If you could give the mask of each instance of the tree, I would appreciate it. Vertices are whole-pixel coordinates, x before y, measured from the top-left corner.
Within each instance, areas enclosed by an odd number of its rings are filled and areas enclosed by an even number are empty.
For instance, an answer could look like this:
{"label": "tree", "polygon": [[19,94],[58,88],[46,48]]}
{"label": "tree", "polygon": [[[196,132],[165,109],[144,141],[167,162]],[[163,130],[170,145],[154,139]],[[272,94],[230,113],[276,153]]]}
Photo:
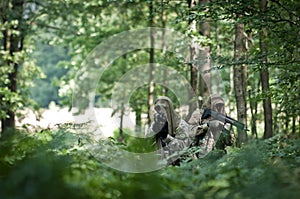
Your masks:
{"label": "tree", "polygon": [[[204,42],[203,47],[200,48],[199,57],[199,67],[200,71],[209,71],[211,63],[210,52],[210,45]],[[210,89],[211,82],[210,77],[210,73],[204,73],[199,77],[200,81],[200,95],[203,96],[208,97],[211,87]],[[210,37],[210,24],[207,19],[201,19],[199,27],[199,31],[200,35],[204,37],[204,40],[208,40]],[[203,6],[203,12],[208,12],[208,5],[209,0],[200,0],[199,3],[199,7]]]}
{"label": "tree", "polygon": [[148,100],[148,126],[152,125],[151,124],[151,117],[153,114],[153,110],[152,112],[154,100],[154,72],[154,49],[155,35],[154,20],[154,12],[153,3],[155,3],[151,0],[149,2],[149,15],[150,37],[150,41],[149,60],[149,81]]}
{"label": "tree", "polygon": [[[246,124],[246,67],[242,64],[236,64],[238,65],[234,65],[234,87],[236,102],[238,120]],[[235,32],[234,53],[234,58],[236,62],[240,61],[243,57],[244,51],[244,24],[238,22],[235,27],[236,32]],[[238,138],[237,143],[240,147],[242,143],[246,142],[247,138],[247,135],[245,130],[238,129]]]}
{"label": "tree", "polygon": [[0,83],[2,87],[6,88],[6,92],[0,93],[2,110],[4,110],[3,116],[1,118],[1,126],[2,132],[5,132],[6,130],[15,128],[15,113],[17,106],[18,100],[17,99],[19,94],[17,89],[18,83],[18,74],[20,65],[24,59],[22,57],[25,35],[26,37],[26,27],[27,27],[24,14],[25,2],[24,0],[14,0],[12,1],[3,1],[0,3],[1,23],[5,28],[2,31],[1,46],[1,50],[3,50],[3,56],[7,57],[0,61],[2,62],[1,66],[5,72],[6,69],[5,77],[7,77],[6,81]]}
{"label": "tree", "polygon": [[[162,56],[165,56],[166,54],[166,46],[167,48],[166,44],[165,35],[165,30],[164,30],[166,27],[167,15],[165,6],[166,2],[163,0],[161,0],[161,24],[163,29],[162,34],[162,47],[161,45],[162,51]],[[163,96],[166,96],[168,91],[167,85],[167,81],[165,79],[164,83],[165,87],[164,87],[162,92]],[[167,77],[167,71],[165,71],[164,77]]]}
{"label": "tree", "polygon": [[[272,129],[273,128],[272,121],[272,114],[271,99],[268,93],[269,93],[270,89],[269,82],[269,74],[267,64],[268,49],[267,38],[268,34],[267,31],[268,30],[264,27],[263,26],[260,32],[260,42],[261,58],[262,66],[260,71],[260,75],[262,90],[266,97],[265,96],[263,100],[264,118],[264,133],[263,137],[266,139],[272,137],[273,134]],[[267,0],[261,0],[261,12],[265,12],[267,8]]]}
{"label": "tree", "polygon": [[[298,124],[299,106],[297,102],[299,95],[299,54],[298,50],[299,30],[299,5],[296,1],[270,0],[268,4],[268,9],[263,10],[259,2],[267,2],[262,0],[248,1],[210,1],[206,0],[170,1],[161,0],[159,4],[154,1],[83,1],[73,0],[49,1],[11,1],[1,1],[1,52],[0,89],[1,101],[0,118],[5,120],[26,102],[23,102],[23,89],[21,80],[24,56],[29,36],[33,33],[32,27],[41,31],[45,30],[51,36],[45,40],[51,45],[65,45],[72,58],[65,62],[65,67],[69,67],[68,74],[61,78],[61,91],[66,91],[65,96],[72,95],[71,83],[82,62],[93,48],[112,35],[130,29],[158,25],[151,20],[161,18],[162,26],[186,33],[192,38],[194,43],[190,46],[190,57],[188,61],[173,55],[162,46],[163,52],[154,49],[140,50],[128,53],[126,60],[126,71],[122,71],[122,66],[115,61],[116,66],[110,68],[99,85],[96,99],[99,99],[98,105],[110,98],[114,82],[134,66],[141,64],[150,63],[149,68],[156,61],[173,67],[182,74],[188,73],[187,78],[196,93],[203,95],[206,91],[199,79],[199,62],[207,64],[203,68],[209,65],[207,61],[202,62],[196,45],[201,44],[204,57],[211,56],[218,67],[213,67],[224,77],[225,93],[234,87],[237,104],[238,118],[241,122],[246,122],[246,79],[251,92],[249,90],[250,107],[254,121],[261,122],[260,115],[261,110],[259,102],[262,102],[265,111],[275,105],[277,122],[286,126],[286,131],[297,131]],[[137,115],[136,124],[141,124],[141,113],[148,113],[150,118],[152,96],[161,94],[163,90],[158,85],[154,85],[153,89],[146,87],[139,91],[130,105]],[[250,32],[255,44],[260,42],[260,45],[248,50],[245,57],[245,36]],[[229,84],[228,70],[231,65],[234,70],[234,85]],[[271,136],[266,130],[272,128],[269,122],[273,113],[269,114],[266,123],[265,137]],[[262,91],[258,87],[257,77],[270,85],[262,85]],[[239,132],[239,139],[242,143],[247,135]],[[234,61],[232,59],[232,42],[235,42]],[[18,5],[23,2],[22,12],[16,12]],[[191,99],[194,107],[190,106],[190,113],[195,109],[195,99]],[[88,90],[81,89],[83,96],[88,96]],[[15,81],[18,85],[15,92],[13,89]],[[17,72],[17,82],[12,77]],[[235,30],[231,27],[236,22]],[[153,38],[153,31],[148,38]],[[248,69],[249,77],[245,74]],[[292,91],[287,95],[286,90]],[[151,71],[148,76],[154,75]],[[164,94],[169,95],[171,90]],[[154,44],[154,39],[150,40]],[[233,98],[229,101],[234,102]]]}
{"label": "tree", "polygon": [[[258,100],[256,99],[257,91],[256,89],[259,88],[260,84],[260,79],[254,71],[250,69],[248,77],[248,83],[250,87],[248,91],[249,107],[250,105],[251,118],[250,123],[251,129],[251,133],[252,137],[258,138],[257,130],[258,112]],[[256,79],[258,79],[257,83],[256,80]]]}
{"label": "tree", "polygon": [[189,112],[187,117],[186,119],[188,120],[193,112],[197,107],[197,103],[194,101],[197,99],[193,99],[192,96],[198,96],[198,72],[197,63],[198,45],[196,41],[195,40],[196,26],[195,14],[196,6],[196,0],[188,0],[189,12],[189,22],[188,20],[189,26],[189,31],[192,38],[191,43],[189,47],[189,51],[190,55],[189,56],[190,84],[192,88],[194,93],[191,93],[190,96]]}

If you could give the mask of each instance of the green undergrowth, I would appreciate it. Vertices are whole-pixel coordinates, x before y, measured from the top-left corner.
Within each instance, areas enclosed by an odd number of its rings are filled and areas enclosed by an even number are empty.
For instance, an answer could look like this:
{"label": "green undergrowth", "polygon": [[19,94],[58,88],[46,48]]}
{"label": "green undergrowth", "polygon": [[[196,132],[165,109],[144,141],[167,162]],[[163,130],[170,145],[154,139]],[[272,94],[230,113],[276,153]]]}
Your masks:
{"label": "green undergrowth", "polygon": [[[198,198],[287,198],[291,199],[296,198],[300,195],[300,139],[290,138],[285,135],[277,135],[267,140],[254,140],[239,148],[228,148],[226,153],[217,150],[213,151],[203,158],[190,161],[184,161],[178,166],[169,166],[157,171],[140,174],[133,174],[121,172],[107,167],[99,158],[95,158],[88,146],[93,140],[87,135],[74,134],[65,130],[58,130],[54,131],[47,130],[30,134],[24,132],[16,132],[0,142],[0,198],[6,199],[63,198],[163,198],[185,198],[189,199]],[[141,146],[144,142],[131,140],[129,144],[119,144],[115,139],[109,139],[97,144],[104,151],[106,146],[120,147],[124,149],[134,151],[136,146],[137,152],[143,151]],[[111,158],[118,158],[116,154],[108,153]]]}

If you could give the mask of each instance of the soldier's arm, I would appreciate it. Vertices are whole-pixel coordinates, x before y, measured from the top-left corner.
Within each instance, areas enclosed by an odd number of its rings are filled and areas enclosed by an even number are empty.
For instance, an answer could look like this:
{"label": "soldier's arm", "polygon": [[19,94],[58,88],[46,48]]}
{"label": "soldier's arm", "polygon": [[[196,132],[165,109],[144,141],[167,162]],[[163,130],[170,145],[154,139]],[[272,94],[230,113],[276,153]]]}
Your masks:
{"label": "soldier's arm", "polygon": [[190,146],[193,140],[190,134],[189,124],[188,124],[183,120],[182,120],[179,125],[180,126],[176,129],[176,133],[175,137],[168,135],[165,141],[171,151],[169,152],[173,153],[177,151],[179,151],[185,148]]}
{"label": "soldier's arm", "polygon": [[150,127],[151,128],[147,128],[149,129],[145,132],[145,137],[148,138],[146,137],[151,137],[155,135],[156,134],[153,130],[153,127],[154,123],[152,123]]}
{"label": "soldier's arm", "polygon": [[167,122],[166,116],[164,114],[156,113],[154,115],[154,121],[151,125],[147,132],[145,133],[145,137],[151,137],[158,134],[162,134],[162,136],[166,136],[165,134],[169,133],[164,131],[167,131],[166,120]]}

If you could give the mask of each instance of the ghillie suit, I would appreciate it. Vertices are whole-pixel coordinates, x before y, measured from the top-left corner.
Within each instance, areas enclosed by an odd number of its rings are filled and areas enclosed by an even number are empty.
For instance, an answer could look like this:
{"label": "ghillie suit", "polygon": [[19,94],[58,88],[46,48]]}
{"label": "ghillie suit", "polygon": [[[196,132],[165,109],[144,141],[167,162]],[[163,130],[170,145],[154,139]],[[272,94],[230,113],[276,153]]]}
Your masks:
{"label": "ghillie suit", "polygon": [[181,151],[191,146],[195,138],[196,134],[199,130],[196,128],[199,128],[198,125],[191,125],[182,119],[180,117],[174,110],[172,101],[167,97],[159,97],[155,102],[154,108],[156,112],[155,111],[154,117],[154,121],[146,134],[147,137],[154,136],[156,144],[163,158],[167,160],[169,164],[174,164],[178,158],[180,151]]}
{"label": "ghillie suit", "polygon": [[200,130],[196,134],[194,145],[199,146],[203,149],[199,156],[205,155],[214,148],[222,149],[225,150],[225,147],[233,145],[234,141],[234,135],[230,134],[230,130],[231,126],[224,125],[224,121],[215,120],[211,117],[202,120],[201,117],[205,108],[210,109],[219,113],[225,114],[225,104],[223,99],[219,94],[214,94],[209,97],[203,105],[201,109],[196,109],[191,116],[188,122],[189,124],[194,125],[198,124],[203,128],[197,128]]}

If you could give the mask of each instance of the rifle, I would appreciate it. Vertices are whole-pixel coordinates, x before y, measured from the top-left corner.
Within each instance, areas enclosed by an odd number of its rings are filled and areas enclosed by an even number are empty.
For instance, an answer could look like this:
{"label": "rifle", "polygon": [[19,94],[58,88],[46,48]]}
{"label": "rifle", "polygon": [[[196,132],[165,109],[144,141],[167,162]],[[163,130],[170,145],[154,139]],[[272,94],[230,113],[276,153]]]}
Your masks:
{"label": "rifle", "polygon": [[218,112],[214,111],[210,109],[204,108],[204,111],[201,117],[201,119],[205,119],[209,118],[209,116],[213,117],[213,118],[225,123],[229,123],[234,126],[240,129],[244,130],[249,131],[246,126],[246,125],[241,122],[238,121],[230,117]]}

